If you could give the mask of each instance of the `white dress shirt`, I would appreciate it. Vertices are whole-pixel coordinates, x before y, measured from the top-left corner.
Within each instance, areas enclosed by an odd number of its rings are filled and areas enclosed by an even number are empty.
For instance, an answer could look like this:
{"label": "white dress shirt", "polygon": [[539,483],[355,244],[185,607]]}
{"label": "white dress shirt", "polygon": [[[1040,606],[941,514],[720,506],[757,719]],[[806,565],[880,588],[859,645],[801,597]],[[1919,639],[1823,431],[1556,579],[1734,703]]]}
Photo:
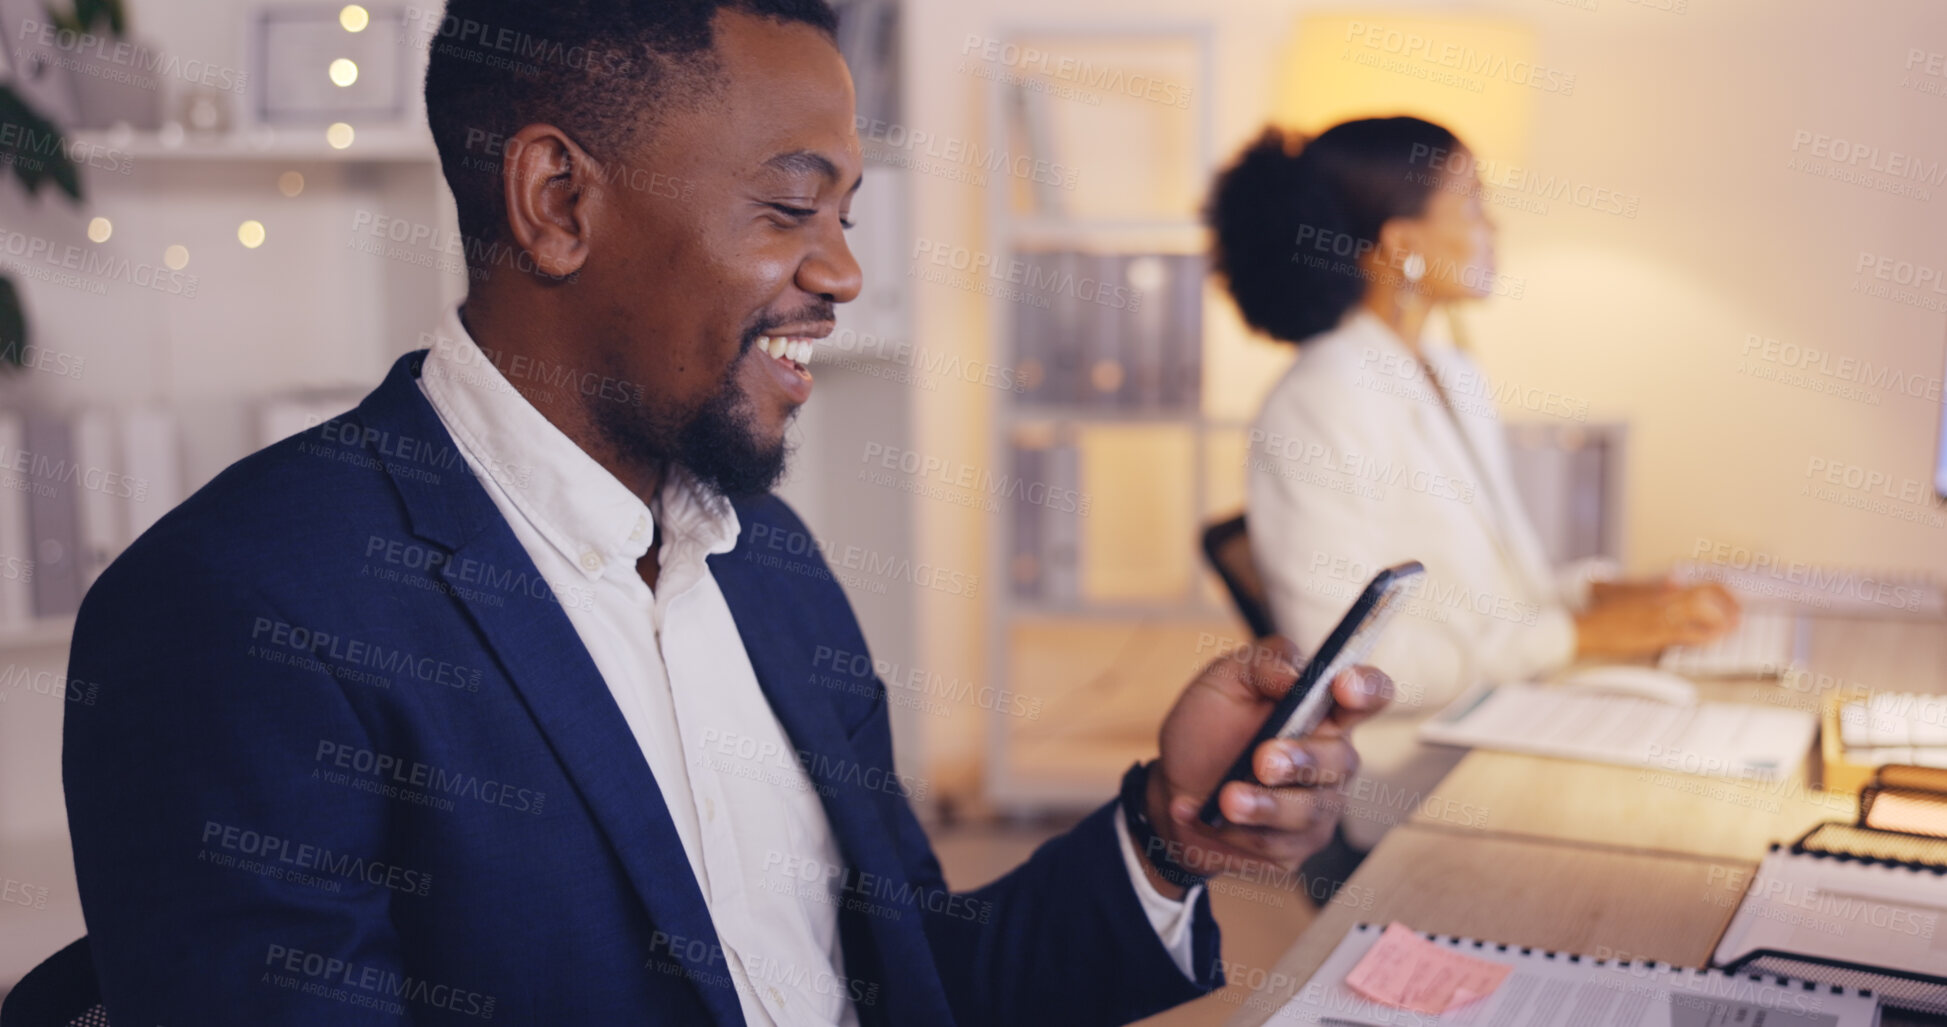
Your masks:
{"label": "white dress shirt", "polygon": [[[471,339],[454,309],[423,363],[419,386],[545,580],[582,584],[562,606],[622,712],[657,782],[715,926],[746,1020],[752,1024],[857,1024],[837,926],[841,874],[823,871],[845,865],[820,801],[757,681],[735,621],[704,558],[733,549],[740,523],[730,503],[678,468],[666,475],[653,505],[646,504],[535,409]],[[1190,901],[1172,902],[1154,891],[1124,837],[1123,855],[1146,912],[1187,976],[1190,958]],[[651,590],[635,567],[649,548],[661,525],[657,586]]]}
{"label": "white dress shirt", "polygon": [[[1428,371],[1391,328],[1362,306],[1349,313],[1338,327],[1301,345],[1296,361],[1268,396],[1252,432],[1247,478],[1249,539],[1277,628],[1308,651],[1315,650],[1378,569],[1415,558],[1428,572],[1367,660],[1393,677],[1399,692],[1391,707],[1358,730],[1363,782],[1349,793],[1344,828],[1354,844],[1369,846],[1393,823],[1406,819],[1465,750],[1417,743],[1416,726],[1476,682],[1522,681],[1564,666],[1575,653],[1576,630],[1571,611],[1586,601],[1589,577],[1603,574],[1594,562],[1555,572],[1516,492],[1502,427],[1480,370],[1463,352],[1432,337],[1422,346]],[[1452,411],[1433,389],[1446,388]]]}

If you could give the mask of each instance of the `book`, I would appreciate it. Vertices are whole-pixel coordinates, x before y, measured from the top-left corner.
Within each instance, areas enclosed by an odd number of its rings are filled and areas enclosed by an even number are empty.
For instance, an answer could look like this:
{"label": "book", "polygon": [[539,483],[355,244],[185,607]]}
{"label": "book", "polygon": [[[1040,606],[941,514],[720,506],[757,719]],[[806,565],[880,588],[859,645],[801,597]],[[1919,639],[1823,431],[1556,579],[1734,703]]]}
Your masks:
{"label": "book", "polygon": [[33,616],[33,577],[34,563],[29,531],[29,486],[25,471],[13,469],[23,454],[24,420],[17,414],[0,410],[0,625],[24,623]]}
{"label": "book", "polygon": [[1714,952],[1712,964],[1744,973],[1785,974],[1829,985],[1871,988],[1886,1006],[1933,1014],[1947,1014],[1947,868],[1855,857],[1845,853],[1775,845],[1760,864]]}
{"label": "book", "polygon": [[1679,968],[1663,962],[1594,959],[1578,954],[1461,937],[1421,934],[1417,937],[1467,959],[1508,968],[1487,992],[1436,1014],[1376,1002],[1348,983],[1356,973],[1372,971],[1361,963],[1387,933],[1382,925],[1360,924],[1351,929],[1300,992],[1273,1020],[1331,1026],[1464,1024],[1473,1027],[1715,1027],[1719,1025],[1763,1025],[1767,1027],[1875,1027],[1881,1021],[1877,1000],[1860,990],[1775,976],[1758,978],[1718,970]]}
{"label": "book", "polygon": [[1807,711],[1726,702],[1676,703],[1621,694],[1577,691],[1537,683],[1475,686],[1419,726],[1419,738],[1429,742],[1724,777],[1777,780],[1793,772],[1806,757],[1818,725],[1817,716]]}
{"label": "book", "polygon": [[77,537],[77,488],[81,476],[73,458],[73,438],[68,420],[53,413],[36,413],[27,415],[22,448],[26,470],[18,472],[28,488],[28,525],[35,566],[33,585],[33,615],[38,618],[62,617],[78,612],[82,592]]}

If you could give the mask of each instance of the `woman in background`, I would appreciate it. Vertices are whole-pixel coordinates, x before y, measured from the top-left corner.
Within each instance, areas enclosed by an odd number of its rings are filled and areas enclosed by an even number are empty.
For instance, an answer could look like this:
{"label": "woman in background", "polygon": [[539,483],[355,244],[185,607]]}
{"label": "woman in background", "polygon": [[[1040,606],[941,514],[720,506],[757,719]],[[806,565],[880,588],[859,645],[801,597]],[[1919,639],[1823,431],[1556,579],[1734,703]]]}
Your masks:
{"label": "woman in background", "polygon": [[1482,297],[1494,289],[1494,233],[1470,153],[1450,132],[1420,118],[1348,120],[1308,141],[1270,128],[1218,178],[1205,215],[1214,231],[1215,266],[1248,324],[1299,349],[1299,358],[1269,395],[1250,436],[1247,520],[1251,545],[1278,631],[1315,650],[1377,569],[1415,558],[1428,570],[1369,660],[1392,675],[1398,691],[1391,711],[1361,727],[1362,776],[1348,792],[1343,830],[1352,863],[1392,825],[1439,801],[1430,791],[1464,752],[1416,742],[1416,724],[1477,682],[1522,681],[1557,670],[1578,658],[1628,658],[1713,639],[1736,623],[1736,603],[1721,587],[1601,583],[1607,569],[1589,562],[1554,570],[1515,492],[1503,432],[1477,365],[1430,329],[1429,316],[1445,304]]}

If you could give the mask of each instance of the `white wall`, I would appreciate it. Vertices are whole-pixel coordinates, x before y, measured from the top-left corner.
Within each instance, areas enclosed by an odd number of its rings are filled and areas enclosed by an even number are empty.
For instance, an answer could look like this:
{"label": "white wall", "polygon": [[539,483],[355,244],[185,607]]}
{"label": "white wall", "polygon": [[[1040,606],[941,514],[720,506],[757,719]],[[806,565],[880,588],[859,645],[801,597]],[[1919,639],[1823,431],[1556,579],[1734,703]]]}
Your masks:
{"label": "white wall", "polygon": [[[1505,383],[1550,390],[1587,402],[1591,417],[1632,423],[1627,549],[1633,569],[1649,572],[1691,555],[1702,540],[1752,548],[1782,560],[1947,570],[1947,530],[1802,495],[1811,461],[1854,465],[1921,491],[1920,503],[1885,500],[1893,511],[1937,524],[1947,511],[1929,495],[1940,401],[1875,389],[1876,404],[1835,398],[1740,373],[1741,352],[1750,333],[1859,358],[1926,380],[1941,376],[1947,320],[1939,313],[1851,292],[1861,251],[1947,268],[1947,183],[1924,203],[1787,170],[1795,131],[1824,132],[1947,163],[1947,99],[1901,86],[1910,46],[1947,50],[1947,8],[1924,0],[1875,4],[1870,15],[1838,3],[1690,0],[1679,14],[1630,0],[1599,0],[1595,10],[1542,0],[1418,5],[1417,10],[1505,14],[1536,26],[1539,63],[1576,73],[1572,96],[1537,96],[1527,164],[1536,171],[1639,195],[1639,215],[1630,220],[1556,201],[1546,214],[1500,209],[1502,269],[1526,280],[1521,299],[1489,301],[1468,313],[1474,341],[1488,372]],[[1219,154],[1234,152],[1270,115],[1280,54],[1302,10],[1400,10],[1400,5],[1070,0],[1054,12],[1037,0],[996,0],[978,5],[919,0],[908,28],[909,58],[917,69],[908,118],[914,128],[983,140],[981,80],[954,71],[966,36],[1046,21],[1109,28],[1141,20],[1213,19],[1219,48],[1215,104]],[[917,443],[928,452],[978,463],[993,416],[993,395],[969,390],[920,407]],[[915,291],[919,336],[985,355],[991,336],[987,303],[973,295],[921,284]],[[918,235],[988,249],[977,188],[917,175]],[[947,597],[926,598],[921,647],[929,661],[985,674],[981,613]],[[921,555],[940,560],[989,545],[979,514],[922,503]],[[937,775],[971,781],[982,724],[972,711],[928,736]],[[1266,346],[1252,352],[1260,391],[1285,357]]]}

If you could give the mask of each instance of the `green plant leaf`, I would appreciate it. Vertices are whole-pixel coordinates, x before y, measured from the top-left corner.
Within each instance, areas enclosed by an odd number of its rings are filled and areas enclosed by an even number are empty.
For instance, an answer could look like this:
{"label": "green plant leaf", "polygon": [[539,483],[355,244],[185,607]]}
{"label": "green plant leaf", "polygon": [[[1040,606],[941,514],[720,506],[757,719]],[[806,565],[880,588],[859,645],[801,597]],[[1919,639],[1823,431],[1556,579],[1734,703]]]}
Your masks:
{"label": "green plant leaf", "polygon": [[25,353],[28,346],[26,317],[16,286],[10,277],[0,276],[0,373],[7,373],[24,366]]}
{"label": "green plant leaf", "polygon": [[10,85],[0,85],[0,128],[13,127],[11,131],[0,131],[0,158],[7,162],[30,195],[37,195],[43,182],[50,180],[74,202],[83,199],[78,169],[68,155],[66,140],[57,126],[34,110]]}

